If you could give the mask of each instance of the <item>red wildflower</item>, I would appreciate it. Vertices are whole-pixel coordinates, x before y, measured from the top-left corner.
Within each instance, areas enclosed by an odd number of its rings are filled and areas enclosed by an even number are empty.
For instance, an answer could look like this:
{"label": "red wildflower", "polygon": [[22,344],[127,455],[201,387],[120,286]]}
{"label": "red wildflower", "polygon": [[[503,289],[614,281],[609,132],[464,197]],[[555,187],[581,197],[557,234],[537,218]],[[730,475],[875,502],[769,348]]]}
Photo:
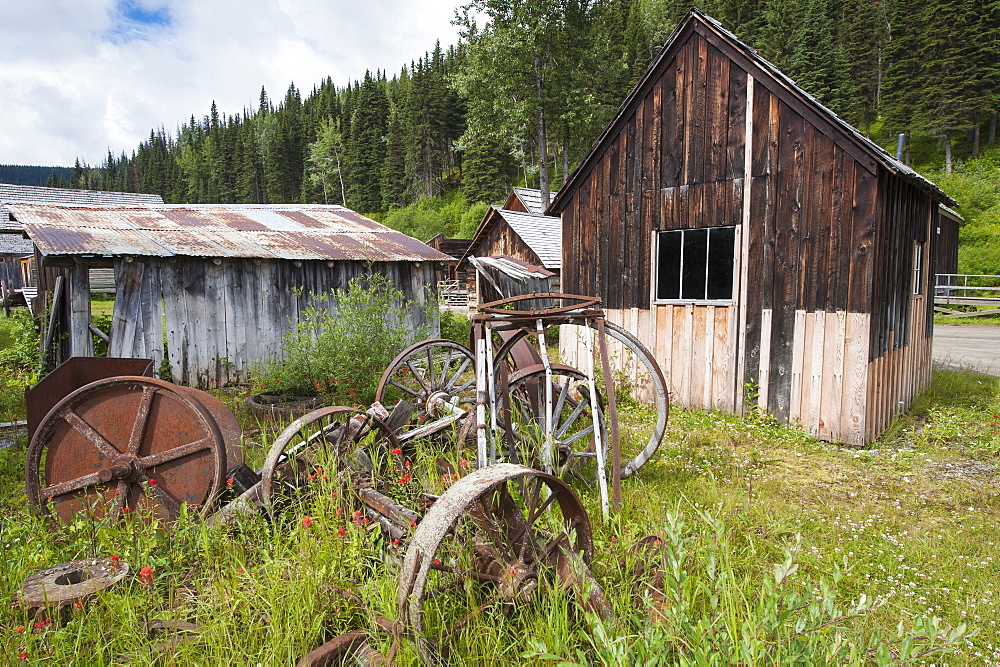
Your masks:
{"label": "red wildflower", "polygon": [[459,466],[462,467],[467,467],[469,464],[468,460],[464,459],[459,462]]}
{"label": "red wildflower", "polygon": [[338,496],[337,492],[332,492],[331,497],[333,498],[337,498]]}
{"label": "red wildflower", "polygon": [[337,516],[341,516],[343,513],[343,512],[342,508],[336,508],[335,513]]}
{"label": "red wildflower", "polygon": [[128,513],[130,510],[131,509],[127,506],[122,506],[121,508],[121,512],[124,513]]}
{"label": "red wildflower", "polygon": [[155,479],[150,479],[149,478],[148,483],[150,486],[155,486],[157,483]]}
{"label": "red wildflower", "polygon": [[346,535],[347,532],[345,528],[339,528],[337,532],[338,536],[342,537]]}
{"label": "red wildflower", "polygon": [[244,568],[240,567],[236,568],[236,573],[240,574],[244,573]]}
{"label": "red wildflower", "polygon": [[110,557],[110,563],[112,570],[117,570],[120,566],[120,555],[115,554]]}
{"label": "red wildflower", "polygon": [[20,626],[15,629],[15,632],[19,634],[24,632],[26,628],[24,627],[26,626]]}
{"label": "red wildflower", "polygon": [[153,576],[155,571],[153,567],[145,566],[139,571],[140,581],[140,586],[147,587],[151,585],[153,581]]}
{"label": "red wildflower", "polygon": [[313,519],[309,516],[304,516],[301,523],[304,528],[307,529],[311,528],[313,524]]}
{"label": "red wildflower", "polygon": [[29,654],[26,650],[19,655],[19,659],[22,663],[23,662],[27,661]]}
{"label": "red wildflower", "polygon": [[406,473],[400,478],[399,483],[402,485],[406,485],[411,480],[412,476],[410,473]]}
{"label": "red wildflower", "polygon": [[612,543],[616,543],[618,542],[618,538],[614,536],[613,535],[610,539],[610,540]]}
{"label": "red wildflower", "polygon": [[417,526],[417,522],[415,520],[411,520],[410,522],[410,526],[414,528]]}
{"label": "red wildflower", "polygon": [[440,559],[434,559],[433,562],[433,564],[438,565],[442,564],[441,563]]}
{"label": "red wildflower", "polygon": [[394,448],[390,450],[390,454],[395,455],[401,455],[402,451],[401,448]]}
{"label": "red wildflower", "polygon": [[411,467],[412,463],[409,459],[404,462],[404,466],[408,468]]}
{"label": "red wildflower", "polygon": [[235,479],[231,477],[226,480],[226,483],[227,487],[231,488],[233,486]]}
{"label": "red wildflower", "polygon": [[394,547],[398,547],[400,545],[400,541],[399,539],[395,539],[391,542]]}

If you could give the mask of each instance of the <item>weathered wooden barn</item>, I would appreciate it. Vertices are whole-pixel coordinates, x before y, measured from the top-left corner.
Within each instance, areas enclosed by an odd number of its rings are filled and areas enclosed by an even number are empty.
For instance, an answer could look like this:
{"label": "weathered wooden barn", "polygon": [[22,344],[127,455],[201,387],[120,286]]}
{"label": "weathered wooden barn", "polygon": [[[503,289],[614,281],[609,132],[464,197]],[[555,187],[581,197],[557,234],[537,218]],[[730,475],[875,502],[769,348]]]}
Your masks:
{"label": "weathered wooden barn", "polygon": [[408,324],[436,326],[436,311],[424,310],[436,264],[448,257],[411,238],[340,206],[282,205],[151,205],[143,207],[83,207],[11,204],[11,213],[34,243],[41,258],[40,289],[50,296],[61,277],[67,297],[58,307],[66,340],[60,351],[62,357],[91,355],[89,274],[92,267],[113,267],[117,289],[108,356],[152,358],[159,369],[165,347],[173,381],[200,387],[244,381],[253,363],[280,350],[282,338],[309,304],[336,309],[335,299],[318,302],[310,297],[346,287],[351,278],[377,273],[385,274],[414,304]]}
{"label": "weathered wooden barn", "polygon": [[[162,204],[163,200],[159,195],[30,186],[0,183],[0,281],[6,281],[9,287],[20,290],[25,287],[33,287],[36,268],[33,259],[33,244],[24,236],[21,224],[11,219],[6,204],[13,202],[47,202],[74,205],[129,205]],[[96,277],[97,281],[111,279],[110,274]]]}
{"label": "weathered wooden barn", "polygon": [[[562,259],[562,223],[559,218],[520,210],[510,210],[492,205],[485,215],[465,254],[459,262],[458,271],[468,271],[470,292],[483,297],[480,301],[488,301],[493,297],[500,298],[494,293],[480,294],[491,291],[479,281],[478,275],[469,265],[469,257],[502,257],[511,258],[545,270],[547,281],[556,292],[559,288],[559,275]],[[516,187],[508,199],[508,204],[518,204],[524,201],[515,195],[519,191],[531,193],[533,191]]]}
{"label": "weathered wooden barn", "polygon": [[[667,376],[674,404],[744,413],[758,406],[784,423],[799,424],[816,437],[860,445],[875,438],[930,380],[933,276],[950,240],[941,241],[953,226],[941,223],[939,204],[954,204],[946,194],[860,134],[709,17],[694,9],[682,20],[650,68],[546,212],[563,218],[563,291],[601,296],[610,318],[636,333],[654,352]],[[571,362],[577,343],[570,331],[563,331],[563,353]]]}

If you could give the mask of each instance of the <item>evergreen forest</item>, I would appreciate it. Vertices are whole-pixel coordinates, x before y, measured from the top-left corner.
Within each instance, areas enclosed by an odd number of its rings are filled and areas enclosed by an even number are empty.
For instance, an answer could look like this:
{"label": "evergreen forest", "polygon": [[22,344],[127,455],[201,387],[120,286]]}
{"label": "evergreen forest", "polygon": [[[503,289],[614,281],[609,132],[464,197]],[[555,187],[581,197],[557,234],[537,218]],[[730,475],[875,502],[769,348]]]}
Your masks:
{"label": "evergreen forest", "polygon": [[[362,79],[337,84],[328,77],[305,92],[292,83],[279,99],[261,88],[258,107],[227,114],[213,104],[206,115],[193,115],[173,132],[155,128],[130,154],[108,154],[97,166],[78,160],[71,173],[71,187],[157,193],[170,203],[340,203],[424,238],[441,231],[450,236],[471,234],[479,217],[463,213],[477,202],[500,202],[512,184],[542,188],[544,198],[558,189],[601,132],[690,6],[690,0],[474,0],[456,11],[462,37],[456,46],[439,45],[394,73],[368,71]],[[839,115],[884,145],[894,147],[899,132],[909,137],[905,158],[923,171],[950,175],[993,154],[1000,97],[1000,0],[699,0],[696,5],[754,48]],[[999,159],[986,159],[984,170],[1000,170]],[[992,206],[978,202],[971,207],[974,217]]]}

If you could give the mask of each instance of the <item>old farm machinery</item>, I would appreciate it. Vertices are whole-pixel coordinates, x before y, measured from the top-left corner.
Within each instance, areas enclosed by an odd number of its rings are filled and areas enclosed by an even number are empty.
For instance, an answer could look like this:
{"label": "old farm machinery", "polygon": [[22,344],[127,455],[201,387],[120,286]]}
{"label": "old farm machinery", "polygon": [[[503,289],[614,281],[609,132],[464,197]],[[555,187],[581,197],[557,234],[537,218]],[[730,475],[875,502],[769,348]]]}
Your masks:
{"label": "old farm machinery", "polygon": [[[69,521],[81,511],[111,522],[135,511],[169,524],[185,502],[213,523],[226,523],[248,511],[275,511],[285,499],[303,497],[316,475],[334,475],[351,494],[359,514],[380,526],[387,542],[405,547],[399,579],[399,621],[426,663],[447,657],[450,638],[486,607],[530,602],[541,587],[575,587],[584,606],[604,616],[611,611],[589,569],[593,551],[589,518],[571,483],[598,488],[604,510],[620,500],[620,482],[650,459],[662,440],[667,418],[667,390],[653,356],[629,333],[605,320],[596,299],[545,293],[485,304],[473,318],[472,350],[452,341],[433,339],[410,346],[391,362],[378,385],[377,403],[367,410],[342,407],[319,408],[293,421],[271,444],[262,468],[256,472],[242,464],[241,433],[233,415],[212,395],[139,375],[107,376],[71,390],[53,404],[32,433],[26,475],[29,499],[38,511]],[[449,483],[443,490],[393,494],[392,479],[420,473],[399,467],[422,451]],[[619,424],[618,405],[637,397],[651,400],[652,409],[639,426]],[[559,337],[574,365],[564,363],[549,349],[554,327],[560,327]],[[435,456],[454,445],[455,457]]]}

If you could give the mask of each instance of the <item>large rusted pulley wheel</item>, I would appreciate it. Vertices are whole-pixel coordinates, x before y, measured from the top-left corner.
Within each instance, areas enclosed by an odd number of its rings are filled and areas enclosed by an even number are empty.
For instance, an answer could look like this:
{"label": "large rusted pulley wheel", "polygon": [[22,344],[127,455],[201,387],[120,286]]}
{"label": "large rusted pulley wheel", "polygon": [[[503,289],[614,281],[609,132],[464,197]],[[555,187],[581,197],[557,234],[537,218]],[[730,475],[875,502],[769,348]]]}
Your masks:
{"label": "large rusted pulley wheel", "polygon": [[372,458],[363,451],[364,447],[380,449],[375,459],[385,460],[389,452],[400,446],[392,431],[378,418],[355,408],[332,406],[314,410],[293,421],[276,439],[270,448],[261,472],[261,500],[268,507],[276,495],[298,496],[307,486],[310,478],[322,473],[318,467],[326,461],[360,475],[370,475]]}
{"label": "large rusted pulley wheel", "polygon": [[446,662],[449,655],[454,655],[464,633],[480,615],[501,612],[505,605],[529,604],[536,598],[544,599],[544,590],[551,585],[575,587],[585,608],[607,617],[611,613],[601,588],[588,570],[593,553],[590,523],[586,511],[572,489],[559,478],[519,465],[501,463],[474,471],[451,486],[435,503],[419,524],[409,542],[399,579],[399,618],[416,643],[421,659],[427,664]]}
{"label": "large rusted pulley wheel", "polygon": [[223,486],[227,461],[224,437],[215,419],[192,392],[184,391],[167,382],[147,377],[125,376],[96,381],[69,394],[44,417],[29,446],[26,465],[26,486],[30,502],[41,515],[54,513],[68,524],[79,511],[98,519],[118,520],[130,512],[148,513],[165,522],[176,520],[183,502],[207,515],[211,501]]}

